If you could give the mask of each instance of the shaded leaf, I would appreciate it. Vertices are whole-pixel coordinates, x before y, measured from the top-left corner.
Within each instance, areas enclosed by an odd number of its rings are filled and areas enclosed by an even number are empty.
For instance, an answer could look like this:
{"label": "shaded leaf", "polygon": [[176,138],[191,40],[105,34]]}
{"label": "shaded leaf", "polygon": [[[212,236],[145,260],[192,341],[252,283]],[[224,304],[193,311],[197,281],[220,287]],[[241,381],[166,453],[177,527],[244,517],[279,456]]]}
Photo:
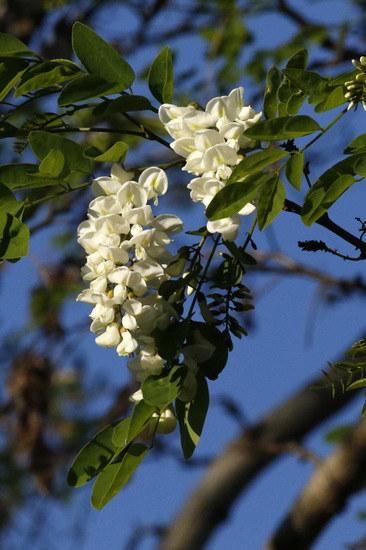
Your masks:
{"label": "shaded leaf", "polygon": [[143,400],[135,405],[132,416],[129,423],[119,422],[114,430],[113,439],[114,444],[120,447],[124,447],[127,445],[149,425],[153,419],[152,416],[156,411],[156,407],[148,404]]}
{"label": "shaded leaf", "polygon": [[228,357],[228,353],[225,336],[216,327],[199,322],[194,322],[192,321],[190,325],[190,329],[188,337],[188,344],[194,344],[202,341],[202,337],[213,345],[215,349],[209,359],[198,364],[200,372],[210,379],[215,380],[226,365]]}
{"label": "shaded leaf", "polygon": [[104,101],[96,106],[93,110],[93,115],[97,116],[109,114],[120,113],[132,111],[151,110],[152,106],[150,102],[146,97],[139,95],[134,95],[124,95],[116,99],[108,100]]}
{"label": "shaded leaf", "polygon": [[112,84],[101,77],[96,75],[86,75],[77,78],[68,83],[62,90],[59,95],[57,102],[59,106],[64,106],[88,100],[93,98],[97,98],[106,95],[114,94],[120,91],[120,85]]}
{"label": "shaded leaf", "polygon": [[7,186],[7,187],[13,191],[20,189],[37,188],[47,186],[52,186],[59,185],[60,182],[56,179],[48,177],[41,176],[38,171],[38,165],[26,163],[19,164],[15,163],[0,165],[0,182]]}
{"label": "shaded leaf", "polygon": [[150,376],[143,382],[141,387],[144,401],[148,404],[155,406],[162,410],[164,410],[178,395],[181,389],[186,372],[186,368],[176,365],[168,372],[158,376]]}
{"label": "shaded leaf", "polygon": [[[113,437],[114,429],[117,423],[114,423],[104,428],[95,435],[92,440],[83,447],[76,457],[69,471],[67,479],[68,484],[73,487],[80,487],[97,475],[119,454],[120,450],[113,442]],[[130,421],[129,418],[122,421],[127,425]]]}
{"label": "shaded leaf", "polygon": [[293,54],[286,64],[286,68],[293,69],[293,68],[298,69],[306,69],[307,64],[308,60],[308,51],[305,49],[301,49],[294,54]]}
{"label": "shaded leaf", "polygon": [[176,411],[179,424],[182,450],[185,458],[187,459],[192,456],[199,441],[203,428],[209,404],[209,395],[208,386],[205,377],[199,374],[196,376],[197,384],[197,391],[193,400],[187,403],[183,403],[178,398],[175,403]]}
{"label": "shaded leaf", "polygon": [[82,172],[90,173],[90,161],[83,156],[83,148],[77,143],[67,138],[66,137],[43,131],[34,131],[29,134],[29,143],[34,153],[39,160],[44,160],[51,150],[54,149],[60,150],[66,159],[71,170]]}
{"label": "shaded leaf", "polygon": [[162,331],[155,329],[152,334],[155,340],[155,343],[157,347],[158,353],[162,358],[169,361],[174,359],[182,347],[186,338],[189,322],[189,318],[177,323],[170,324],[166,330]]}
{"label": "shaded leaf", "polygon": [[8,59],[1,63],[0,64],[0,102],[4,99],[13,87],[17,82],[28,66],[27,61],[20,59],[12,58],[14,59]]}

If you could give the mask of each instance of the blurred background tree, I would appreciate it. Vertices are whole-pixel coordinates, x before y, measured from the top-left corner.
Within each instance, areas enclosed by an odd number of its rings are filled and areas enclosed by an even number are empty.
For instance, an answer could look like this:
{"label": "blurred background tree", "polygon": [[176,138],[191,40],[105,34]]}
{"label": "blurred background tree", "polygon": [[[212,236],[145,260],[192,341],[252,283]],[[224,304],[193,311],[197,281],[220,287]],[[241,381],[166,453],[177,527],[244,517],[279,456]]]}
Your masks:
{"label": "blurred background tree", "polygon": [[[105,373],[97,371],[80,343],[88,332],[88,324],[68,309],[81,288],[79,270],[84,261],[82,252],[75,242],[76,227],[84,217],[89,199],[88,191],[82,190],[76,195],[61,197],[50,205],[36,207],[27,213],[27,222],[37,240],[31,256],[32,274],[24,284],[22,314],[11,311],[12,297],[5,292],[15,266],[2,264],[0,272],[3,288],[2,340],[0,353],[2,386],[0,409],[2,434],[0,442],[0,538],[4,548],[17,548],[26,544],[32,548],[57,547],[47,515],[49,502],[62,502],[60,514],[69,515],[76,498],[65,485],[66,470],[81,445],[100,427],[126,414],[130,405],[127,397],[135,390],[134,381],[110,381]],[[85,23],[108,40],[139,73],[142,87],[150,63],[160,48],[169,45],[175,58],[175,103],[183,104],[193,100],[202,104],[215,95],[225,94],[240,83],[245,85],[247,103],[257,104],[263,96],[267,70],[273,62],[280,67],[292,54],[304,47],[310,50],[310,69],[329,74],[350,70],[350,60],[365,54],[366,3],[360,0],[335,3],[329,0],[308,2],[223,0],[126,0],[122,1],[4,0],[0,3],[0,32],[15,35],[46,58],[72,58],[71,27],[75,20]],[[315,460],[299,443],[306,434],[357,396],[355,392],[344,394],[338,390],[334,399],[325,389],[315,392],[301,391],[286,402],[283,409],[274,409],[261,420],[248,425],[241,404],[229,394],[218,398],[218,406],[242,428],[240,435],[225,451],[216,448],[218,457],[207,470],[206,479],[189,500],[185,510],[166,534],[167,522],[138,528],[127,535],[120,547],[141,548],[144,534],[160,537],[163,550],[200,549],[221,522],[228,521],[227,514],[249,482],[282,453],[294,453],[307,460]],[[272,239],[254,253],[259,263],[248,274],[271,286],[275,278],[312,278],[322,300],[335,306],[346,300],[365,298],[366,281],[353,266],[338,272],[334,263],[328,265],[322,256],[319,268],[301,251],[290,257],[278,244],[275,232]],[[310,519],[300,511],[304,526],[301,540],[295,539],[287,518],[267,549],[308,548],[329,519],[340,511],[350,495],[364,487],[362,468],[353,466],[353,478],[345,480],[340,494],[336,494]],[[18,121],[27,130],[39,113],[54,109],[49,100],[41,96],[25,105]],[[161,153],[154,145],[131,135],[126,140],[133,148],[127,160],[132,167],[134,151],[143,152],[145,163],[162,161]],[[20,132],[15,148],[1,140],[0,156],[2,162],[19,162],[20,155],[26,162],[29,154]],[[366,453],[366,439],[360,427],[346,445],[354,450],[354,464],[362,462]],[[183,197],[184,184],[178,171],[170,175],[173,186],[171,201],[181,201],[182,208],[189,209],[189,201]],[[106,149],[120,137],[117,131],[106,133],[85,133],[82,140],[92,139]],[[65,520],[68,527],[68,545],[79,549],[85,528]],[[84,110],[79,115],[80,126],[94,128],[92,113]],[[310,158],[311,170],[324,166],[324,155],[317,153]],[[159,133],[162,129],[157,120],[144,118],[142,122]],[[202,456],[190,463],[200,468],[214,458]],[[105,114],[104,127],[113,128],[116,115]],[[365,223],[361,218],[353,226],[353,232],[365,233]],[[159,444],[159,451],[176,455],[162,440]],[[355,322],[354,341],[361,337],[363,328]],[[320,377],[306,385],[321,385],[327,381]],[[322,497],[311,494],[310,507]],[[247,322],[255,332],[253,316]],[[366,547],[355,540],[354,548]],[[319,376],[324,364],[317,365]],[[204,492],[208,482],[212,491]],[[335,438],[345,434],[341,429]],[[364,207],[355,216],[364,214]]]}

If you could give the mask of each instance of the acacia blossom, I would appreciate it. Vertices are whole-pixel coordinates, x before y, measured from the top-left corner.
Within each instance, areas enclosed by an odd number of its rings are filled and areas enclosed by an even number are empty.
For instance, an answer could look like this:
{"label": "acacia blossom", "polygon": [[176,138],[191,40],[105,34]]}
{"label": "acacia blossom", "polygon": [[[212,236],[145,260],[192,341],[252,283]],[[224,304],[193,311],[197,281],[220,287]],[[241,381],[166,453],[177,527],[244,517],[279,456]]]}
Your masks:
{"label": "acacia blossom", "polygon": [[[246,106],[244,102],[244,88],[240,87],[231,91],[229,95],[211,99],[207,104],[204,111],[196,109],[195,106],[180,107],[170,104],[163,104],[159,110],[159,117],[165,128],[174,140],[170,145],[176,153],[187,159],[183,170],[195,175],[188,185],[191,198],[194,202],[200,201],[207,207],[218,191],[224,187],[234,168],[243,158],[240,153],[241,149],[255,146],[255,142],[243,135],[244,131],[255,124],[261,119],[262,113],[254,111],[251,106]],[[234,241],[238,234],[238,229],[241,222],[240,216],[235,216],[214,222],[208,222],[207,228],[210,233],[220,232],[225,240]],[[239,215],[247,215],[253,212],[255,208],[254,204],[249,203],[240,210]]]}
{"label": "acacia blossom", "polygon": [[153,334],[154,329],[166,330],[170,323],[178,320],[175,308],[157,292],[162,282],[169,279],[169,264],[176,260],[167,248],[172,241],[172,237],[183,229],[183,223],[177,216],[169,214],[155,216],[148,200],[157,204],[158,197],[166,193],[168,185],[167,177],[164,171],[156,167],[149,168],[142,173],[137,181],[132,180],[133,174],[114,164],[110,177],[101,177],[94,180],[92,190],[96,198],[90,202],[87,219],[78,226],[78,241],[87,253],[86,263],[81,271],[83,279],[89,283],[89,287],[80,293],[76,300],[90,303],[93,307],[91,314],[91,331],[96,334],[96,342],[99,346],[114,348],[120,356],[133,356],[127,363],[128,368],[141,383],[150,375],[161,373],[165,361],[158,355]]}

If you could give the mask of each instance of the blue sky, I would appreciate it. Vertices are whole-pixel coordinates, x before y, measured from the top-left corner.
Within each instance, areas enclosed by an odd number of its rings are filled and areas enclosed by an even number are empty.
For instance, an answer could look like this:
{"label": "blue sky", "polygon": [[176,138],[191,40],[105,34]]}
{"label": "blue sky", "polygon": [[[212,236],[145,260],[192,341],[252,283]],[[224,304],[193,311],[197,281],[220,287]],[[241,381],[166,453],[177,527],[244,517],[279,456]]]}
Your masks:
{"label": "blue sky", "polygon": [[[356,297],[331,305],[324,303],[318,283],[304,278],[268,276],[252,273],[244,280],[255,296],[255,326],[243,340],[237,341],[226,368],[217,381],[209,384],[212,402],[201,441],[197,450],[197,457],[215,456],[240,433],[240,428],[217,403],[220,395],[227,395],[239,404],[248,422],[254,422],[319,373],[326,364],[351,345],[363,328],[364,313],[360,298]],[[182,468],[173,457],[150,454],[129,485],[99,513],[89,506],[90,485],[76,491],[72,504],[63,506],[48,499],[49,521],[54,534],[50,542],[47,533],[39,538],[39,549],[43,545],[56,550],[64,546],[65,539],[78,529],[83,533],[76,545],[79,550],[123,549],[133,530],[146,526],[168,524],[189,496],[204,471],[199,468]],[[250,550],[261,548],[313,472],[313,465],[287,455],[272,466],[254,482],[236,504],[228,521],[218,529],[207,546],[208,550],[243,547]],[[343,251],[346,247],[338,238],[320,227],[304,228],[296,215],[283,213],[268,231],[254,236],[259,250],[274,251],[273,242],[278,243],[280,251],[315,269],[323,270],[336,277],[350,277],[362,273],[362,263],[347,263],[334,256],[299,252],[297,241],[315,238]],[[41,233],[31,242],[30,257],[16,264],[8,266],[0,290],[3,306],[0,322],[8,332],[19,329],[19,317],[26,317],[28,291],[37,279],[37,258],[43,258],[50,234]],[[123,361],[113,350],[97,348],[92,334],[86,334],[81,349],[87,359],[89,375],[105,377],[110,387],[110,394],[103,394],[96,404],[101,410],[113,400],[113,392],[129,378]],[[314,544],[314,550],[329,548],[344,548],[343,543],[358,541],[366,530],[363,523],[357,520],[357,512],[366,507],[364,495],[360,493]],[[366,113],[360,109],[355,113],[350,113],[329,138],[326,147],[318,152],[318,162],[314,169],[314,175],[332,163],[348,142],[363,130]],[[356,234],[357,226],[353,216],[364,217],[365,187],[359,184],[353,187],[330,212],[332,218]],[[323,440],[328,428],[359,419],[362,403],[361,398],[306,439],[305,446],[325,457],[333,448]],[[253,17],[251,23],[261,44],[273,47],[294,29],[276,15]],[[335,23],[342,20],[348,9],[343,2],[334,2],[329,14],[329,2],[313,2],[313,17],[318,23],[333,17]],[[178,63],[185,67],[203,51],[202,41],[197,39],[178,41]],[[71,324],[87,319],[90,308],[84,304],[70,304],[64,311],[64,321]],[[194,211],[175,211],[167,197],[167,211],[183,216],[187,230],[197,228],[197,213],[202,205],[195,205]],[[121,30],[107,25],[111,15],[107,12],[96,23],[96,29],[106,39],[114,39]],[[138,550],[151,550],[156,547],[154,537],[148,537],[138,546]],[[146,62],[146,54],[141,53],[128,60],[135,69]],[[19,528],[22,532],[29,519],[25,513],[19,516]],[[170,437],[170,444],[179,449],[178,433]],[[160,19],[156,24],[158,30],[168,23]],[[140,84],[134,92],[146,93]],[[131,23],[121,6],[121,16]],[[244,220],[244,230],[248,229],[250,221]],[[310,3],[296,2],[304,8]],[[19,541],[20,533],[11,535]],[[349,247],[344,253],[353,253]],[[28,278],[24,284],[24,271]],[[246,82],[239,82],[247,88]]]}

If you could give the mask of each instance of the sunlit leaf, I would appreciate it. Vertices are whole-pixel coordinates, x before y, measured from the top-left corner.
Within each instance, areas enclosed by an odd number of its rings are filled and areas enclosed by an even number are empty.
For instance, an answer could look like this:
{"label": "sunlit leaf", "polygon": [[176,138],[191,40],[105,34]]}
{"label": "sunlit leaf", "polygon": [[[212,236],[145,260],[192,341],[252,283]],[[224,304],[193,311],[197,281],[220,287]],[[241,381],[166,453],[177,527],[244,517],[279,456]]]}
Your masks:
{"label": "sunlit leaf", "polygon": [[154,60],[151,66],[148,77],[148,82],[149,88],[153,96],[161,103],[172,103],[173,99],[173,66],[170,48],[167,45],[157,56]]}
{"label": "sunlit leaf", "polygon": [[303,175],[304,165],[304,156],[302,152],[297,152],[291,156],[287,161],[285,167],[285,173],[286,177],[289,182],[298,192],[301,188],[301,184]]}
{"label": "sunlit leaf", "polygon": [[284,203],[286,194],[284,185],[278,174],[268,179],[262,187],[258,200],[257,210],[258,224],[259,229],[262,230],[272,223],[273,221],[282,210]]}
{"label": "sunlit leaf", "polygon": [[275,149],[265,149],[267,150],[255,152],[247,156],[235,167],[226,184],[229,185],[235,182],[242,181],[247,176],[256,172],[260,172],[264,168],[276,162],[289,155],[290,154],[286,151]]}
{"label": "sunlit leaf", "polygon": [[284,68],[282,71],[289,80],[309,96],[308,102],[311,104],[315,104],[327,98],[329,94],[329,86],[328,86],[330,78],[325,78],[317,73],[310,71],[292,68]]}
{"label": "sunlit leaf", "polygon": [[82,71],[79,66],[71,61],[63,59],[58,59],[37,64],[24,74],[21,80],[14,96],[18,97],[41,88],[45,88],[55,86],[62,82],[70,80],[77,77]]}
{"label": "sunlit leaf", "polygon": [[0,57],[34,57],[38,55],[29,49],[24,43],[17,38],[15,36],[3,33],[0,33]]}
{"label": "sunlit leaf", "polygon": [[94,147],[89,147],[84,150],[84,157],[92,159],[95,161],[104,162],[123,163],[125,159],[129,147],[127,143],[120,141],[116,141],[108,150],[103,153],[99,151]]}
{"label": "sunlit leaf", "polygon": [[254,199],[259,191],[260,187],[265,181],[269,177],[269,173],[263,172],[257,172],[246,177],[245,181],[241,182],[237,182],[231,185],[227,185],[216,194],[210,203],[206,210],[206,215],[209,220],[217,220],[234,215],[240,211],[243,207]]}
{"label": "sunlit leaf", "polygon": [[91,497],[91,505],[97,510],[101,510],[125,485],[131,477],[146,455],[149,450],[147,446],[141,443],[136,443],[130,447],[124,455],[122,461],[111,464],[99,475],[94,484]]}
{"label": "sunlit leaf", "polygon": [[118,423],[115,427],[113,435],[113,443],[118,447],[123,448],[128,444],[149,425],[152,420],[152,416],[156,410],[156,406],[148,405],[143,399],[135,405],[132,416],[127,424],[124,420]]}
{"label": "sunlit leaf", "polygon": [[40,175],[38,170],[39,166],[34,164],[25,163],[19,164],[15,163],[0,165],[0,183],[2,183],[12,190],[38,188],[48,186],[54,186],[59,184],[59,181],[50,177]]}
{"label": "sunlit leaf", "polygon": [[9,260],[14,260],[27,255],[28,253],[28,249],[30,232],[28,227],[18,219],[8,212],[0,211],[0,260],[6,259]]}
{"label": "sunlit leaf", "polygon": [[278,100],[278,91],[282,78],[281,73],[278,68],[272,65],[267,73],[265,95],[264,93],[263,110],[264,114],[267,119],[275,118],[277,112]]}
{"label": "sunlit leaf", "polygon": [[134,72],[131,67],[114,48],[88,27],[80,22],[76,22],[73,26],[72,33],[72,43],[73,49],[77,57],[83,64],[89,74],[99,76],[109,83],[113,83],[118,86],[119,91],[123,91],[131,86],[134,80]]}
{"label": "sunlit leaf", "polygon": [[244,131],[244,135],[253,139],[268,141],[275,141],[293,139],[316,132],[321,130],[321,128],[317,122],[311,118],[305,115],[299,115],[297,116],[280,117],[276,119],[259,122],[253,126]]}

